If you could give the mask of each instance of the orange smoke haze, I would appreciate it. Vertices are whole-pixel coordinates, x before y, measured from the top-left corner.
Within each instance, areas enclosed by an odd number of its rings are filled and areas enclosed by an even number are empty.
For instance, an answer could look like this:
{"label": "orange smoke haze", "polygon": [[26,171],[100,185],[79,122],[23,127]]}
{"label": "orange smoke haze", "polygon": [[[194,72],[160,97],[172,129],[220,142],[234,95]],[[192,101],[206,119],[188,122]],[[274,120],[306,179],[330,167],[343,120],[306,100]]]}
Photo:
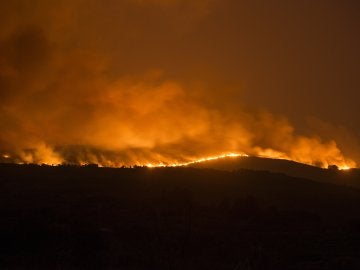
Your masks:
{"label": "orange smoke haze", "polygon": [[[0,30],[0,162],[50,164],[83,164],[94,163],[104,166],[130,166],[134,165],[167,166],[183,165],[214,158],[242,155],[251,155],[287,159],[322,167],[336,165],[340,168],[357,167],[357,157],[344,153],[342,148],[331,135],[323,136],[313,128],[299,133],[287,117],[269,112],[268,107],[246,106],[239,95],[249,87],[238,84],[228,84],[222,79],[213,79],[216,68],[209,68],[201,61],[193,59],[195,52],[184,44],[177,48],[177,42],[185,38],[191,42],[194,27],[205,24],[207,17],[214,12],[213,6],[219,5],[219,1],[139,1],[109,1],[109,6],[121,14],[117,17],[110,16],[111,11],[96,1],[64,1],[50,4],[46,1],[37,0],[30,4],[26,1],[0,4],[1,25]],[[171,48],[176,48],[182,51],[179,57]],[[182,62],[181,57],[187,58],[188,66]],[[217,78],[223,78],[224,74],[219,70]],[[185,23],[184,14],[188,15]]]}
{"label": "orange smoke haze", "polygon": [[4,112],[16,122],[16,127],[8,126],[1,136],[3,155],[8,154],[8,158],[16,162],[53,164],[68,163],[80,164],[95,163],[105,166],[122,166],[154,164],[167,165],[184,164],[211,156],[217,156],[230,152],[278,158],[283,158],[323,167],[334,164],[340,167],[348,166],[352,167],[356,166],[355,162],[344,157],[334,141],[323,141],[317,137],[297,135],[295,130],[285,118],[275,116],[267,112],[247,113],[238,108],[234,111],[225,113],[206,104],[206,97],[195,89],[187,90],[179,83],[161,78],[160,72],[151,72],[141,77],[136,76],[119,79],[111,82],[96,75],[84,82],[80,81],[65,97],[62,93],[72,84],[64,77],[58,88],[47,94],[46,99],[41,101],[42,97],[37,93],[32,94],[23,99],[16,99],[16,103],[10,103]]}

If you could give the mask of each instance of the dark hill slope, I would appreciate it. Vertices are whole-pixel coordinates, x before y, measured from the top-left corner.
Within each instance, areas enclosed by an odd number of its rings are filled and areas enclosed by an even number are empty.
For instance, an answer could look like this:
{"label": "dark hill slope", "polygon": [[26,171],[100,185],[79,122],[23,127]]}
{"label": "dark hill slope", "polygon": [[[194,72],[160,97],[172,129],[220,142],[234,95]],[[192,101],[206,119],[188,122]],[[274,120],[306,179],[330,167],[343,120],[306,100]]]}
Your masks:
{"label": "dark hill slope", "polygon": [[185,189],[192,194],[200,204],[209,204],[216,203],[224,199],[234,199],[238,197],[251,196],[258,197],[273,204],[280,203],[287,207],[294,206],[316,208],[326,205],[333,207],[340,205],[344,207],[352,203],[354,198],[360,198],[360,192],[349,187],[322,183],[301,178],[291,177],[287,175],[262,171],[240,170],[230,172],[211,169],[181,168],[145,168],[123,169],[80,167],[65,167],[6,165],[0,168],[0,179],[3,191],[10,190],[16,191],[19,196],[32,196],[36,194],[35,198],[47,197],[68,192],[76,197],[96,195],[107,196],[129,200],[144,200],[157,196],[165,190],[172,189]]}
{"label": "dark hill slope", "polygon": [[256,157],[229,157],[216,160],[213,160],[189,165],[190,167],[199,168],[209,168],[229,171],[233,171],[241,169],[262,170],[277,173],[282,173],[290,176],[309,179],[327,183],[333,183],[341,185],[347,185],[360,188],[360,169],[352,169],[347,171],[343,171],[331,169],[323,169],[316,167],[287,160],[275,159]]}
{"label": "dark hill slope", "polygon": [[86,167],[61,167],[2,165],[0,169],[0,185],[2,193],[0,200],[0,269],[212,269],[360,269],[360,222],[359,218],[360,192],[356,189],[269,173],[244,170],[232,172],[190,168],[128,169],[117,169]]}

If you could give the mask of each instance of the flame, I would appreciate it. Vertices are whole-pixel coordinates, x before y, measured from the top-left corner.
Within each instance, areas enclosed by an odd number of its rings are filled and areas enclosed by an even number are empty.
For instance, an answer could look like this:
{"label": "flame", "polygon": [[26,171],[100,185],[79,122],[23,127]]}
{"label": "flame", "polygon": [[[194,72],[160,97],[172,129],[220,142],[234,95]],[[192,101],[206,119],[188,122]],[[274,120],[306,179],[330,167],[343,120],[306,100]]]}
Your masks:
{"label": "flame", "polygon": [[347,165],[341,165],[340,167],[339,165],[339,170],[342,170],[347,171],[351,169],[353,167],[351,167]]}
{"label": "flame", "polygon": [[151,72],[144,74],[110,79],[97,69],[97,59],[79,59],[73,62],[71,57],[66,57],[71,61],[64,66],[67,68],[80,63],[88,65],[94,76],[88,80],[78,78],[80,84],[73,85],[72,73],[60,78],[58,88],[48,93],[39,104],[36,89],[28,89],[30,97],[20,96],[16,99],[10,99],[4,104],[0,104],[0,112],[5,111],[6,121],[0,120],[4,131],[0,135],[0,150],[11,156],[5,161],[54,165],[61,164],[95,164],[106,167],[138,166],[157,167],[177,167],[227,157],[235,157],[248,155],[290,160],[324,168],[334,164],[339,168],[347,168],[356,167],[356,163],[348,158],[348,153],[343,152],[344,146],[337,143],[332,138],[323,139],[314,134],[298,134],[294,126],[284,117],[265,112],[247,112],[230,101],[213,105],[203,90],[164,77],[161,73]]}
{"label": "flame", "polygon": [[[132,14],[141,16],[148,3],[161,5],[164,18],[160,18],[157,11],[151,12],[153,25],[146,25],[135,16],[119,16],[122,20],[95,20],[89,14],[108,15],[101,6],[99,13],[95,1],[81,13],[82,5],[34,5],[36,12],[27,12],[36,15],[24,19],[22,0],[19,5],[4,5],[10,9],[2,24],[9,27],[0,27],[0,128],[0,160],[5,162],[47,164],[96,164],[106,167],[136,166],[165,167],[183,166],[215,159],[248,155],[290,160],[324,168],[334,165],[343,170],[355,167],[360,163],[360,145],[358,135],[346,132],[336,126],[329,128],[319,125],[314,128],[306,126],[301,126],[302,134],[286,117],[266,111],[272,108],[258,107],[256,100],[262,91],[267,91],[265,82],[252,89],[243,86],[251,85],[258,72],[255,68],[233,81],[224,69],[218,70],[214,61],[207,62],[203,54],[191,66],[193,46],[181,46],[163,55],[168,43],[155,44],[158,37],[169,33],[173,44],[180,38],[190,37],[210,21],[200,22],[209,0],[127,0],[123,4],[109,5],[109,11],[126,15],[130,9]],[[156,26],[174,14],[170,29]],[[298,109],[291,112],[300,118],[308,116],[307,111]],[[178,8],[166,10],[169,2],[179,4]],[[276,111],[286,111],[292,100],[284,100],[285,107]],[[160,31],[155,36],[147,31],[153,26]],[[90,31],[83,31],[78,22],[82,25],[91,25]],[[98,41],[98,31],[103,31],[104,41]],[[128,1],[140,3],[146,6],[129,5]],[[253,102],[245,104],[248,95]],[[176,63],[170,60],[174,58],[183,60]],[[283,97],[274,95],[272,101]],[[59,2],[86,2],[68,0]],[[146,50],[150,43],[151,53]],[[276,76],[269,81],[275,83]],[[256,67],[262,61],[254,63]]]}
{"label": "flame", "polygon": [[[166,167],[178,167],[187,166],[193,164],[200,163],[208,161],[217,160],[225,158],[234,157],[234,158],[239,157],[249,157],[249,155],[244,153],[228,153],[219,155],[215,156],[211,156],[202,158],[195,159],[191,161],[187,162],[169,163],[162,162],[154,163],[147,163],[145,166],[149,168]],[[284,154],[270,149],[266,149],[262,154],[258,155],[258,157],[278,159],[287,160],[292,161],[289,157]],[[354,163],[350,161],[349,164],[345,163],[341,163],[341,164],[337,166],[339,170],[349,170],[354,167]],[[313,164],[308,164],[311,165]]]}
{"label": "flame", "polygon": [[330,156],[324,159],[321,163],[317,164],[313,164],[312,160],[306,159],[306,157],[292,158],[288,155],[284,153],[276,151],[272,149],[258,149],[258,153],[257,156],[260,157],[266,158],[279,159],[293,161],[313,166],[316,166],[325,169],[329,167],[331,165],[336,165],[339,170],[349,170],[356,167],[356,163],[354,161],[343,158],[339,158],[338,156],[332,157],[334,156]]}
{"label": "flame", "polygon": [[[249,157],[250,155],[242,152],[229,152],[222,154],[196,158],[188,158],[189,161],[177,161],[179,160],[169,161],[147,162],[136,161],[132,164],[127,165],[125,163],[108,159],[102,161],[96,158],[90,159],[87,158],[74,164],[85,166],[92,163],[96,164],[100,167],[121,167],[144,166],[149,168],[170,167],[181,167],[199,163],[227,158]],[[20,154],[20,161],[14,163],[22,164],[37,163],[35,164],[59,165],[64,164],[64,160],[60,156],[45,145],[40,144],[38,150]],[[310,162],[303,162],[293,159],[286,154],[272,149],[261,149],[259,148],[256,155],[251,155],[264,158],[280,159],[298,162],[310,165],[315,165]],[[336,165],[338,169],[346,171],[355,168],[356,164],[353,161],[344,159],[338,162],[328,163],[324,163],[317,167],[327,168],[330,165]],[[10,154],[1,154],[2,158],[10,160],[13,158]],[[163,160],[169,160],[168,158]]]}
{"label": "flame", "polygon": [[215,156],[211,156],[197,159],[187,162],[172,163],[168,164],[162,162],[156,163],[149,163],[144,166],[151,168],[158,167],[176,167],[187,166],[193,164],[209,161],[221,159],[231,157],[248,157],[248,155],[244,153],[226,153],[228,154],[224,154]]}

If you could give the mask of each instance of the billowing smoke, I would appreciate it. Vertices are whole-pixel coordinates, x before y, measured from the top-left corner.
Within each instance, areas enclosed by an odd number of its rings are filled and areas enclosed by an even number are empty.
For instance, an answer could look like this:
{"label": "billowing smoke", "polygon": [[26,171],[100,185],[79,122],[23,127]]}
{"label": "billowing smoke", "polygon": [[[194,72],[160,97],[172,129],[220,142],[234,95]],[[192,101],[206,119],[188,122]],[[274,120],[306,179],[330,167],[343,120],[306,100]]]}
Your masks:
{"label": "billowing smoke", "polygon": [[[288,159],[324,167],[335,164],[341,167],[357,165],[351,157],[345,156],[332,136],[322,138],[312,130],[299,134],[287,118],[255,106],[245,107],[238,93],[251,90],[225,83],[224,74],[218,73],[220,79],[212,78],[214,70],[193,54],[202,53],[198,43],[191,44],[197,25],[203,26],[213,7],[219,5],[219,1],[141,1],[137,0],[109,1],[105,4],[100,1],[24,1],[18,0],[0,4],[0,125],[0,161],[5,162],[61,164],[66,163],[80,164],[93,163],[109,166],[182,163],[208,156],[220,155],[226,153],[240,153]],[[182,39],[188,40],[179,45]]]}

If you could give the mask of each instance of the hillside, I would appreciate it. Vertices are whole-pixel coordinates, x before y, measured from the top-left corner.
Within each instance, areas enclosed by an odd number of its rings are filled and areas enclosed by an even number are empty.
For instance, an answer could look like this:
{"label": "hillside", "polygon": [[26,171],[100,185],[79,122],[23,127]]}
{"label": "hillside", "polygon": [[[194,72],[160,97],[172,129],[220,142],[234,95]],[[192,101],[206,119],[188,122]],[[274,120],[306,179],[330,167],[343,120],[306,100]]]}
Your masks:
{"label": "hillside", "polygon": [[322,183],[273,173],[242,170],[235,172],[189,168],[150,168],[116,169],[90,167],[11,165],[0,165],[0,185],[3,193],[0,199],[0,268],[9,269],[212,269],[360,269],[360,221],[359,217],[360,191],[348,187]]}
{"label": "hillside", "polygon": [[287,160],[256,157],[251,156],[249,157],[229,157],[215,160],[211,160],[199,163],[192,164],[189,166],[196,168],[209,168],[228,171],[235,171],[240,169],[259,170],[285,174],[289,176],[310,179],[317,181],[328,183],[334,183],[340,185],[346,185],[360,188],[360,169],[352,169],[347,171],[343,171],[331,169],[324,169],[292,161]]}

